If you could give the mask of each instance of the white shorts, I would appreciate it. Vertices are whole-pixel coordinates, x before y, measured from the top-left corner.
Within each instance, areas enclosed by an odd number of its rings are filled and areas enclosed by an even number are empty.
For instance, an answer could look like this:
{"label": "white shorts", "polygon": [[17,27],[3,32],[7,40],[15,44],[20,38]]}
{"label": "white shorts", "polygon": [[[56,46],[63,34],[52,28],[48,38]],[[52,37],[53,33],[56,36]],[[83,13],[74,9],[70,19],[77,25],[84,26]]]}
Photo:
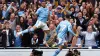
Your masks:
{"label": "white shorts", "polygon": [[67,42],[65,38],[57,38],[58,42],[57,44],[60,45],[64,45],[65,42]]}
{"label": "white shorts", "polygon": [[34,25],[38,28],[42,28],[44,30],[49,30],[49,29],[46,23],[45,23],[41,21],[37,20],[36,24]]}

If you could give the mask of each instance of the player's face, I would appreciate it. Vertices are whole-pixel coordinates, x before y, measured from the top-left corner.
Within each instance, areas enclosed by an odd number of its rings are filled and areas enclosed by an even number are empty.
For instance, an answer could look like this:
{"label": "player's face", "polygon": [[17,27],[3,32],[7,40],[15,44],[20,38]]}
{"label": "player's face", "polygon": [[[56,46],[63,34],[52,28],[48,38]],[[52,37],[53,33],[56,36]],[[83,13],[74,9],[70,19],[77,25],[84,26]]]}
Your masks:
{"label": "player's face", "polygon": [[46,2],[42,2],[41,6],[42,5],[44,8],[46,6]]}
{"label": "player's face", "polygon": [[70,19],[70,23],[72,24],[74,22],[73,19]]}

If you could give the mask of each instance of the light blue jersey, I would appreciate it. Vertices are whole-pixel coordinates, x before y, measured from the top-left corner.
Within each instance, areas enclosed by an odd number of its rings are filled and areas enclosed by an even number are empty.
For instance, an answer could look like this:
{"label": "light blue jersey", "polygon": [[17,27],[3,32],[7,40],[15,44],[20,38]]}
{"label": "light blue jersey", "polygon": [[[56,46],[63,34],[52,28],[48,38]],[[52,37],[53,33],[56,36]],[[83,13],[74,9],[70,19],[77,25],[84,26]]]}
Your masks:
{"label": "light blue jersey", "polygon": [[[64,45],[65,41],[66,42],[65,38],[68,31],[69,32],[75,36],[75,34],[72,30],[72,26],[70,22],[66,20],[62,21],[59,23],[59,24],[56,29],[58,39],[57,37],[58,41],[59,40],[56,46],[63,45]],[[53,56],[57,56],[61,50],[61,49],[58,48],[53,55]]]}
{"label": "light blue jersey", "polygon": [[[42,28],[44,30],[49,30],[49,29],[46,23],[48,19],[49,13],[49,12],[48,8],[46,8],[40,7],[36,12],[36,13],[38,16],[38,18],[36,24],[33,26],[36,26],[38,28]],[[30,31],[34,31],[34,28],[29,28],[31,29],[27,29],[23,31],[19,32],[19,34],[18,35],[26,33]],[[20,13],[18,14],[22,14],[24,13]]]}
{"label": "light blue jersey", "polygon": [[38,16],[38,20],[46,23],[46,22],[48,19],[49,12],[48,8],[46,8],[40,7],[36,12],[36,13]]}
{"label": "light blue jersey", "polygon": [[72,30],[72,26],[70,22],[66,20],[62,21],[59,23],[59,24],[56,29],[58,39],[59,38],[65,38],[67,33],[68,32],[69,32],[75,36],[75,34]]}

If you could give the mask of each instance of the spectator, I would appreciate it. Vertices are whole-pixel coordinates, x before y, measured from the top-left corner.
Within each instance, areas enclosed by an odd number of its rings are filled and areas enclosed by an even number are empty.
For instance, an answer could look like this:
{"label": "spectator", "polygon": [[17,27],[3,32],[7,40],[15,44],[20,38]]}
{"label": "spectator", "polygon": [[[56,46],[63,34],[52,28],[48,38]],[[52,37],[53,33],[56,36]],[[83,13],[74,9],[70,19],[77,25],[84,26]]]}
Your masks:
{"label": "spectator", "polygon": [[25,14],[24,15],[26,8],[26,4],[27,6],[26,2],[23,2],[20,7],[19,11],[18,12],[18,16],[24,16]]}
{"label": "spectator", "polygon": [[[97,46],[95,38],[97,34],[98,35],[99,32],[97,31],[98,32],[94,32],[92,26],[91,25],[87,27],[87,31],[86,31],[79,33],[85,36],[85,47],[90,47],[91,46],[92,47]],[[89,36],[89,37],[88,38],[88,36]]]}
{"label": "spectator", "polygon": [[31,44],[33,48],[34,47],[38,46],[38,36],[35,32],[31,40]]}
{"label": "spectator", "polygon": [[33,26],[33,22],[32,18],[29,18],[27,24],[29,26]]}
{"label": "spectator", "polygon": [[8,6],[4,5],[2,13],[3,17],[3,19],[10,20],[6,17],[8,17],[10,9],[12,8],[13,2],[12,2],[8,8],[6,7]]}
{"label": "spectator", "polygon": [[86,9],[89,14],[91,18],[93,15],[94,8],[91,3],[87,3],[86,8]]}
{"label": "spectator", "polygon": [[81,11],[83,11],[83,9],[86,9],[86,3],[84,2],[82,2],[82,6],[80,8]]}
{"label": "spectator", "polygon": [[54,25],[58,17],[57,16],[55,13],[55,10],[53,10],[51,15],[50,16],[50,22],[49,20],[48,25],[50,23],[54,23]]}
{"label": "spectator", "polygon": [[37,20],[37,16],[34,14],[32,14],[32,18],[33,24],[34,26]]}
{"label": "spectator", "polygon": [[85,19],[89,19],[90,17],[86,9],[83,9],[82,12],[83,16]]}
{"label": "spectator", "polygon": [[27,24],[25,19],[23,19],[25,18],[21,16],[17,24],[19,24],[21,26],[22,30],[26,29],[27,27],[27,25],[25,24]]}
{"label": "spectator", "polygon": [[98,15],[98,19],[100,22],[100,12],[99,8],[95,8],[95,9],[94,13]]}
{"label": "spectator", "polygon": [[70,4],[70,7],[73,6],[75,7],[75,10],[79,9],[78,2],[77,4],[76,0],[72,0],[72,4]]}
{"label": "spectator", "polygon": [[74,16],[75,12],[75,8],[76,7],[72,6],[68,9],[70,10],[66,10],[67,16],[69,16],[68,19],[70,17],[74,19],[75,17]]}
{"label": "spectator", "polygon": [[55,39],[56,35],[55,25],[54,24],[50,24],[49,27],[50,31],[46,38],[47,44],[50,46],[52,46],[55,42],[56,37]]}
{"label": "spectator", "polygon": [[21,41],[22,35],[18,36],[16,36],[16,33],[20,31],[21,31],[21,29],[20,25],[17,25],[16,28],[16,30],[14,30],[14,38],[15,36],[14,41],[14,46],[17,47],[21,47],[22,45],[22,39]]}
{"label": "spectator", "polygon": [[10,20],[9,21],[11,29],[14,31],[16,26],[16,21],[15,14],[13,12],[10,16]]}
{"label": "spectator", "polygon": [[5,23],[5,27],[2,31],[2,46],[5,47],[12,47],[14,43],[14,36],[13,32],[10,28],[10,24],[7,20]]}
{"label": "spectator", "polygon": [[2,5],[0,8],[0,19],[1,17],[0,21],[2,24],[4,19],[2,19]]}
{"label": "spectator", "polygon": [[56,10],[58,10],[54,13],[56,14],[58,18],[60,17],[64,18],[64,13],[62,11],[62,7],[60,6],[58,6]]}
{"label": "spectator", "polygon": [[65,8],[66,2],[67,1],[61,1],[60,6],[64,8],[63,9]]}
{"label": "spectator", "polygon": [[2,45],[2,24],[0,22],[0,48]]}
{"label": "spectator", "polygon": [[80,13],[79,11],[78,16],[76,19],[76,24],[77,26],[81,26],[83,30],[86,30],[86,27],[85,29],[83,22],[84,24],[85,19],[84,19],[81,11]]}

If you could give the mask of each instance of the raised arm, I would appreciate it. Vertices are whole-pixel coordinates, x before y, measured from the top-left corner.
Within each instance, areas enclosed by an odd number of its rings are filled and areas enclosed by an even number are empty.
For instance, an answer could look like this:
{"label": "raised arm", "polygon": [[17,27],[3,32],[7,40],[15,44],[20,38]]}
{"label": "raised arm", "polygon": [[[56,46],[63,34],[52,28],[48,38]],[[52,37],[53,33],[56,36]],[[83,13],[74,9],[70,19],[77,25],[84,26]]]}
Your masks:
{"label": "raised arm", "polygon": [[11,9],[13,2],[12,2],[7,9],[4,17],[5,18],[8,16],[9,12],[10,8]]}

